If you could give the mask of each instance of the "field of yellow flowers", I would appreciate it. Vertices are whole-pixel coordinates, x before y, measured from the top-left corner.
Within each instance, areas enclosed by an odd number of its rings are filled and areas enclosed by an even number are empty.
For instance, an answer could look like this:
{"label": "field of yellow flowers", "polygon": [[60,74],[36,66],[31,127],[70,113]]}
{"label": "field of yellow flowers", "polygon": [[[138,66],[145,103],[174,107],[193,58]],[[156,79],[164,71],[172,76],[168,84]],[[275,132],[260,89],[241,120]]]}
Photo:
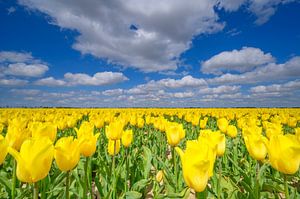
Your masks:
{"label": "field of yellow flowers", "polygon": [[300,109],[175,109],[52,109],[0,109],[0,198],[40,198],[44,199],[57,198],[126,198],[130,199],[145,198],[251,198],[300,198]]}

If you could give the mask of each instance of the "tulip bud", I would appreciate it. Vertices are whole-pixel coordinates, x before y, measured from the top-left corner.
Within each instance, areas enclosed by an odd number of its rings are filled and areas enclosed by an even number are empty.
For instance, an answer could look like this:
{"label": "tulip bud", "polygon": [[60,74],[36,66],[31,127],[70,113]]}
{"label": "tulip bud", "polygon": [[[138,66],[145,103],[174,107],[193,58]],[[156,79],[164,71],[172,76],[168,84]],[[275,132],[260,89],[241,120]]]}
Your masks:
{"label": "tulip bud", "polygon": [[0,165],[3,163],[8,152],[8,145],[6,141],[2,135],[0,135]]}
{"label": "tulip bud", "polygon": [[23,143],[21,147],[20,152],[18,152],[13,148],[9,147],[8,151],[17,161],[17,165],[16,174],[19,180],[23,182],[32,183],[36,182],[45,178],[48,174],[50,170],[52,163],[54,151],[54,147],[51,140],[47,137],[42,137],[38,139],[28,139]]}
{"label": "tulip bud", "polygon": [[56,163],[58,167],[61,171],[69,171],[76,167],[80,159],[80,148],[79,141],[71,136],[67,137],[63,137],[58,140],[55,145],[55,153],[54,155]]}
{"label": "tulip bud", "polygon": [[121,140],[124,147],[127,147],[125,148],[129,147],[133,139],[133,131],[131,130],[127,130],[123,132],[122,136],[122,140]]}
{"label": "tulip bud", "polygon": [[[118,154],[120,150],[120,140],[109,140],[108,143],[108,151],[109,155],[113,156],[114,155]],[[116,147],[115,145],[116,143]]]}

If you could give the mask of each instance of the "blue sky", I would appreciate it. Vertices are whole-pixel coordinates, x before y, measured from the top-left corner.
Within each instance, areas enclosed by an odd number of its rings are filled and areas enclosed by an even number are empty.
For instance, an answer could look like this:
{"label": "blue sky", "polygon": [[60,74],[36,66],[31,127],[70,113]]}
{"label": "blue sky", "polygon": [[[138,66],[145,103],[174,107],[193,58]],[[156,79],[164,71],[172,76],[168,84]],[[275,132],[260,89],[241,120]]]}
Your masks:
{"label": "blue sky", "polygon": [[0,106],[63,106],[86,107],[178,107],[234,107],[299,106],[300,86],[300,2],[295,0],[192,0],[188,1],[180,0],[148,1],[144,0],[114,1],[58,1],[24,0],[16,1],[0,1]]}

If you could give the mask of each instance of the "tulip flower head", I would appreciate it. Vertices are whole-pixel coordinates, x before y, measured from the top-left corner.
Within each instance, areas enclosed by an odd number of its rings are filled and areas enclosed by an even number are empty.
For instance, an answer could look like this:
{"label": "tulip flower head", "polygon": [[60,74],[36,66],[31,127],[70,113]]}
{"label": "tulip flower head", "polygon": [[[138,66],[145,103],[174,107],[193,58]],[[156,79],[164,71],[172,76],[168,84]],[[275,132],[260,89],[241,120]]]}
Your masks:
{"label": "tulip flower head", "polygon": [[8,145],[6,141],[2,135],[0,135],[0,165],[3,163],[8,152]]}
{"label": "tulip flower head", "polygon": [[16,159],[17,163],[16,175],[20,181],[30,183],[34,183],[45,178],[48,174],[50,170],[52,164],[54,152],[54,147],[51,140],[47,137],[42,137],[38,139],[34,138],[28,139],[23,143],[21,147],[20,152],[16,151],[14,148],[9,147],[8,152]]}
{"label": "tulip flower head", "polygon": [[[108,151],[109,155],[113,156],[114,155],[118,154],[120,150],[120,140],[109,140],[108,143]],[[115,145],[116,143],[116,147]]]}
{"label": "tulip flower head", "polygon": [[221,132],[225,133],[227,131],[228,123],[227,119],[225,118],[221,118],[217,120],[217,125]]}
{"label": "tulip flower head", "polygon": [[206,187],[208,180],[210,176],[210,168],[213,166],[215,158],[215,153],[208,142],[204,139],[199,140],[187,141],[185,153],[178,147],[175,148],[176,152],[180,155],[182,166],[183,172],[183,176],[186,183],[189,187],[194,189],[197,192],[202,192]]}
{"label": "tulip flower head", "polygon": [[133,139],[133,131],[131,130],[127,130],[123,132],[121,141],[122,141],[123,146],[127,148],[128,147],[129,147]]}
{"label": "tulip flower head", "polygon": [[80,145],[78,140],[73,138],[74,137],[71,136],[67,137],[63,137],[58,140],[55,145],[55,153],[54,155],[56,163],[58,167],[61,171],[69,171],[76,167],[80,159]]}

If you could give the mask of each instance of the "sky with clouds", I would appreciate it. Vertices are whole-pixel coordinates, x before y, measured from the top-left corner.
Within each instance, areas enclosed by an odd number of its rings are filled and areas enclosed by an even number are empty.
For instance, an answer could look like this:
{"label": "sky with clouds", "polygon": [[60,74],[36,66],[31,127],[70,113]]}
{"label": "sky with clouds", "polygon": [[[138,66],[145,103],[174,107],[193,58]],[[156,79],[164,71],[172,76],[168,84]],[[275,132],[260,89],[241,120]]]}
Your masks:
{"label": "sky with clouds", "polygon": [[92,0],[88,1],[78,0],[0,0],[0,106],[48,106],[71,107],[291,107],[300,106],[300,0],[126,0]]}

